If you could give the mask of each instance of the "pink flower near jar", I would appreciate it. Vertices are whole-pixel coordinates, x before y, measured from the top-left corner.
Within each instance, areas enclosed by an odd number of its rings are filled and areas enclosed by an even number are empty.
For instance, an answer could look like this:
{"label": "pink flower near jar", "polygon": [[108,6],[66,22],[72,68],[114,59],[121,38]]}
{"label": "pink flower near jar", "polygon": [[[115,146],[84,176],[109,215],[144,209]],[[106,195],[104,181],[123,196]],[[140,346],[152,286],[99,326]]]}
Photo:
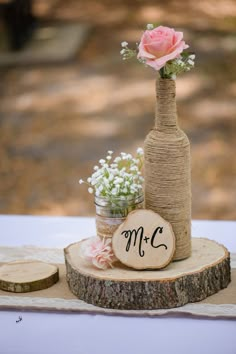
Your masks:
{"label": "pink flower near jar", "polygon": [[179,57],[183,50],[189,47],[183,39],[183,32],[178,32],[171,28],[162,26],[160,26],[150,30],[146,30],[143,34],[139,45],[139,49],[138,53],[137,58],[145,61],[145,65],[146,64],[154,68],[155,70],[159,70],[164,67],[167,62],[176,58]]}
{"label": "pink flower near jar", "polygon": [[106,269],[110,267],[112,267],[112,263],[117,260],[113,252],[112,247],[111,239],[101,239],[98,237],[93,237],[89,239],[84,241],[83,242],[81,246],[81,255],[84,259],[90,263],[91,263],[97,268],[102,269]]}

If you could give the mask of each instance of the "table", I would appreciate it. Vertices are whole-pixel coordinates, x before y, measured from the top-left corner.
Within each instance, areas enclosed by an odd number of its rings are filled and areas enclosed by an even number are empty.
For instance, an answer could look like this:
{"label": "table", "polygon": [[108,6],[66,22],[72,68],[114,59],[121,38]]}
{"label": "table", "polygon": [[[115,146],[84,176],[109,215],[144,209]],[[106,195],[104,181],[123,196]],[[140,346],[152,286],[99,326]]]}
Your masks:
{"label": "table", "polygon": [[[121,354],[144,354],[151,353],[172,354],[176,353],[187,354],[236,354],[236,321],[232,320],[206,319],[197,319],[178,316],[178,317],[143,318],[115,316],[51,313],[40,313],[13,311],[0,311],[0,354],[12,353],[33,354]],[[95,235],[95,222],[93,218],[75,217],[11,216],[1,215],[0,220],[0,245],[11,246],[33,245],[43,247],[64,247],[83,238]],[[236,222],[216,221],[205,221],[193,220],[192,225],[193,237],[206,237],[222,243],[232,252],[236,252]],[[16,322],[20,315],[23,319],[20,324]]]}

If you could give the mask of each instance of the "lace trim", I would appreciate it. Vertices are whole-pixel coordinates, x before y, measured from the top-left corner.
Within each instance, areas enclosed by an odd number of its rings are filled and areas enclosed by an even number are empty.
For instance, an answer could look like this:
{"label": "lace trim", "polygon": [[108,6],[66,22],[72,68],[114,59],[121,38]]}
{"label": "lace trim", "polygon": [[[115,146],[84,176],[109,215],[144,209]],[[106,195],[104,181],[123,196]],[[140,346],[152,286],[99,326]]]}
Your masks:
{"label": "lace trim", "polygon": [[31,310],[42,309],[48,311],[56,311],[101,314],[110,314],[127,316],[145,316],[152,317],[168,315],[186,315],[216,318],[227,318],[236,319],[236,305],[228,304],[217,305],[209,304],[188,304],[179,308],[154,310],[127,310],[105,309],[88,304],[80,300],[67,300],[56,298],[39,298],[0,296],[0,308],[4,309]]}
{"label": "lace trim", "polygon": [[24,260],[38,260],[50,263],[58,263],[56,264],[64,263],[64,254],[63,249],[49,248],[41,248],[34,246],[26,245],[28,246],[20,247],[0,247],[0,262],[9,262],[21,259]]}

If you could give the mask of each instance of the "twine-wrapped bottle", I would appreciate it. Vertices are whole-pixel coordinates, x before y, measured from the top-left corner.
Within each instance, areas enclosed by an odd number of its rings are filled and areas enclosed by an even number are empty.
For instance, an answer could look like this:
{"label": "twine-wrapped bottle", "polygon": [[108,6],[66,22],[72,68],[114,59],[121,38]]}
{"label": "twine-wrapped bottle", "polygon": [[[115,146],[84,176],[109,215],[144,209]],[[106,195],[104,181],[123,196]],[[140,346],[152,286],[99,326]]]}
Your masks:
{"label": "twine-wrapped bottle", "polygon": [[188,138],[182,130],[178,127],[175,94],[175,80],[159,78],[156,83],[156,91],[157,101],[155,122],[155,126],[146,137],[144,146],[145,182],[145,207],[158,213],[165,219],[171,223],[176,239],[176,251],[174,256],[174,260],[179,260],[187,258],[191,255],[191,182],[190,159],[190,146]]}

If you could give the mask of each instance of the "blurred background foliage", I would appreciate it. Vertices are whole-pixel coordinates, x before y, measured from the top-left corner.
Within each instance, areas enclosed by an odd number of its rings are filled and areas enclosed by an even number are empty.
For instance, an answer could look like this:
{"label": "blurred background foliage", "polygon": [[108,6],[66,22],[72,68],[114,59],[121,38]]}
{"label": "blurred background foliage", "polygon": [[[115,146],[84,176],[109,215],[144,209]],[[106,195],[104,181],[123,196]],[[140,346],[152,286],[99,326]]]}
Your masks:
{"label": "blurred background foliage", "polygon": [[[190,0],[183,1],[177,0],[154,1],[134,0],[66,0],[32,0],[33,27],[43,22],[64,24],[76,23],[88,26],[83,42],[73,58],[64,62],[47,64],[43,63],[5,66],[0,64],[0,179],[0,214],[25,214],[72,215],[86,216],[94,214],[93,197],[87,193],[87,187],[78,185],[78,179],[88,177],[99,159],[105,156],[107,150],[114,150],[117,154],[123,151],[133,153],[138,146],[143,146],[144,138],[153,125],[155,106],[155,83],[156,73],[150,68],[145,68],[137,62],[123,62],[120,56],[120,42],[124,40],[135,46],[147,24],[154,23],[173,27],[184,32],[184,36],[192,51],[196,53],[196,69],[179,77],[177,81],[177,97],[179,124],[189,137],[192,151],[192,183],[193,219],[219,219],[232,220],[236,218],[236,67],[236,2],[232,0],[204,0],[200,1]],[[1,17],[0,26],[3,44],[5,24]],[[0,58],[5,49],[2,43]],[[61,51],[65,48],[62,42]],[[11,55],[19,55],[19,51]]]}

